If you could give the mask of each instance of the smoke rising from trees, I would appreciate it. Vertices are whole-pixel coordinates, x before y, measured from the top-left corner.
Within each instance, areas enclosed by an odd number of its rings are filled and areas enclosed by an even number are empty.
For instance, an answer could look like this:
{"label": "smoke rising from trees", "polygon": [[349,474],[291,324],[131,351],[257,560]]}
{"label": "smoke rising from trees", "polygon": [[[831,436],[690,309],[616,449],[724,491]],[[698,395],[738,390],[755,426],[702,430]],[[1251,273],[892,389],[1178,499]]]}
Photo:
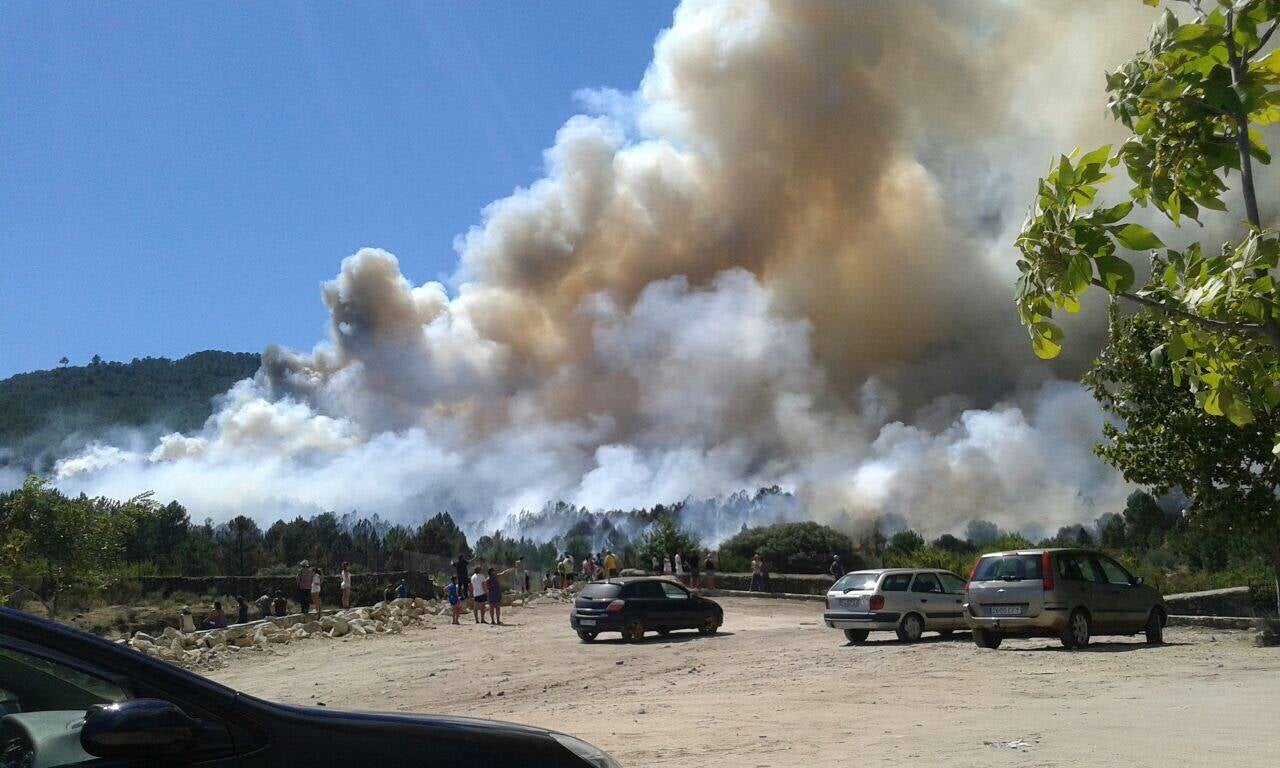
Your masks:
{"label": "smoke rising from trees", "polygon": [[[802,517],[848,525],[877,514],[897,514],[925,533],[960,532],[970,519],[1051,530],[1121,508],[1129,487],[1090,453],[1103,413],[1072,379],[1098,344],[1073,344],[1077,357],[1048,365],[1032,359],[1012,308],[1012,236],[1050,147],[1099,144],[1115,133],[1101,109],[1101,72],[1136,49],[1149,21],[1137,3],[992,3],[685,2],[655,46],[654,57],[636,92],[586,91],[578,96],[587,113],[569,119],[545,154],[545,177],[484,208],[479,224],[457,239],[458,269],[448,283],[412,283],[396,256],[370,247],[348,257],[321,294],[331,316],[329,337],[309,352],[269,348],[259,374],[225,393],[202,430],[165,436],[148,451],[102,443],[59,463],[54,481],[64,489],[127,498],[146,488],[216,519],[354,509],[414,519],[448,508],[470,531],[492,531],[515,513],[558,499],[593,509],[633,508],[778,484],[797,493]],[[1101,326],[1072,329],[1077,338],[1101,339]]]}

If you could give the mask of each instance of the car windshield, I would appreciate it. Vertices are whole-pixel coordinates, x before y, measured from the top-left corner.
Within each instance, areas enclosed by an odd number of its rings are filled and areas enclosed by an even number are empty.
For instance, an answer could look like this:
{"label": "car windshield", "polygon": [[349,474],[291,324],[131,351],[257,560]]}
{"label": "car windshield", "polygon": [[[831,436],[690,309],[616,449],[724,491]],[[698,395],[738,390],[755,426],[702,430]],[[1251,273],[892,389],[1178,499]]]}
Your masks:
{"label": "car windshield", "polygon": [[619,594],[621,590],[621,585],[610,583],[593,583],[585,586],[581,593],[582,597],[590,599],[609,599],[616,598]]}
{"label": "car windshield", "polygon": [[1004,580],[1009,581],[1033,579],[1037,580],[1042,578],[1042,556],[1038,554],[1019,554],[1015,555],[993,555],[982,558],[972,580],[979,581],[987,581]]}
{"label": "car windshield", "polygon": [[869,591],[874,589],[879,573],[849,573],[842,577],[832,585],[831,591],[845,592],[854,591]]}

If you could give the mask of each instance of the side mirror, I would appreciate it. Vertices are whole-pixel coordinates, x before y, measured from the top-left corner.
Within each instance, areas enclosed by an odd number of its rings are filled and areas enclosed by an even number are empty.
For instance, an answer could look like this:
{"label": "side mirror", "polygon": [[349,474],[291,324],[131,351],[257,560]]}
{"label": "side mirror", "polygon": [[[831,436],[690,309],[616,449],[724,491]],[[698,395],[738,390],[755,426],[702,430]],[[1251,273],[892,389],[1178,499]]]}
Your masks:
{"label": "side mirror", "polygon": [[1134,578],[1134,586],[1144,586],[1144,579],[1141,575]]}
{"label": "side mirror", "polygon": [[81,747],[90,755],[106,758],[137,758],[170,755],[184,751],[194,744],[197,722],[172,703],[157,699],[134,699],[111,704],[96,704],[87,710],[80,736]]}

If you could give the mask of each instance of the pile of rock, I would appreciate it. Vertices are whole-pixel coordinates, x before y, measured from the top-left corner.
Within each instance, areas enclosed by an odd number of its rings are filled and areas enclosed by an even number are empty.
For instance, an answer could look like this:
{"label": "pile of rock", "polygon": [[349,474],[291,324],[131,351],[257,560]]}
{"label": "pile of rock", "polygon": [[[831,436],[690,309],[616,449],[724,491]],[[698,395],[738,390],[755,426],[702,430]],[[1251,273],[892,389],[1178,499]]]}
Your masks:
{"label": "pile of rock", "polygon": [[129,646],[139,651],[186,666],[212,665],[226,655],[247,650],[263,650],[272,645],[307,639],[326,639],[377,634],[398,634],[408,625],[421,622],[426,615],[437,615],[448,611],[448,604],[442,605],[437,601],[412,598],[402,598],[370,606],[340,610],[316,619],[306,614],[272,618],[213,630],[183,633],[170,626],[157,636],[137,631],[126,641]]}

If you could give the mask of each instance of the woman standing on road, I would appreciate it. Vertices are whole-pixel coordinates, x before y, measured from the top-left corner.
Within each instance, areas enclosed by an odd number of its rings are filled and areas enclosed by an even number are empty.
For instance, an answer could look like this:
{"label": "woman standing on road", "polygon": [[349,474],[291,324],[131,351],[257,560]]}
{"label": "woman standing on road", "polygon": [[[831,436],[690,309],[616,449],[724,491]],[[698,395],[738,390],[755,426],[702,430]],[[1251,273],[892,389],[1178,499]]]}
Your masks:
{"label": "woman standing on road", "polygon": [[321,608],[320,596],[322,580],[322,571],[318,566],[314,571],[311,587],[311,594],[312,606],[316,613],[316,618],[319,619]]}
{"label": "woman standing on road", "polygon": [[716,563],[714,558],[715,554],[713,551],[708,551],[704,565],[703,582],[705,589],[710,590],[715,589],[715,573]]}
{"label": "woman standing on road", "polygon": [[663,575],[669,577],[672,573],[671,562],[669,557],[664,555],[662,570]]}
{"label": "woman standing on road", "polygon": [[760,555],[756,552],[751,562],[751,574],[750,591],[757,592],[761,592],[765,591],[764,573],[764,564]]}
{"label": "woman standing on road", "polygon": [[487,593],[489,609],[493,625],[502,625],[500,616],[502,595],[500,577],[510,573],[510,568],[500,573],[490,566],[488,570],[488,577],[485,582],[485,588]]}
{"label": "woman standing on road", "polygon": [[677,552],[674,556],[675,573],[678,581],[682,583],[687,583],[686,572],[684,564],[680,554]]}
{"label": "woman standing on road", "polygon": [[350,607],[350,598],[352,586],[352,581],[350,569],[348,562],[343,562],[341,568],[341,574],[342,606],[345,610]]}

